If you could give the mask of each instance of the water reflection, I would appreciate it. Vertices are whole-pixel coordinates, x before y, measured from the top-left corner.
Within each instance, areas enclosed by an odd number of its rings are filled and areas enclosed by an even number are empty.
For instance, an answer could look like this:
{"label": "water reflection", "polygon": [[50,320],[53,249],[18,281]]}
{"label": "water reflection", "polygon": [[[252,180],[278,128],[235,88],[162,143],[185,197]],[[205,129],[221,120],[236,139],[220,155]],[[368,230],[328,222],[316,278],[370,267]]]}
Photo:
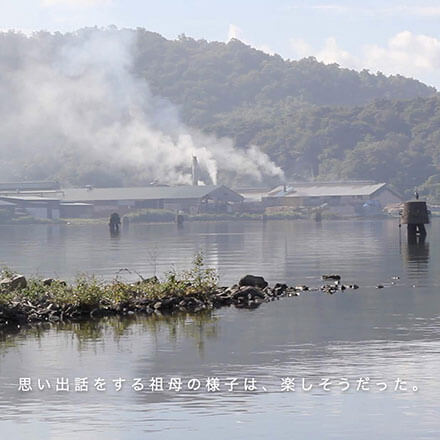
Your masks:
{"label": "water reflection", "polygon": [[411,279],[421,279],[425,277],[428,271],[430,255],[429,243],[426,239],[426,236],[415,236],[408,235],[408,239],[404,251],[404,257],[408,270],[408,277]]}
{"label": "water reflection", "polygon": [[97,341],[102,344],[109,343],[118,343],[134,331],[140,334],[146,333],[154,338],[159,334],[167,334],[169,343],[177,343],[179,338],[186,338],[193,341],[199,353],[203,352],[207,339],[217,338],[217,329],[216,325],[218,318],[214,316],[212,311],[202,311],[195,314],[181,312],[173,315],[164,315],[158,312],[148,316],[140,315],[130,315],[122,317],[117,316],[83,320],[76,322],[50,323],[41,323],[23,328],[17,327],[9,327],[0,331],[0,350],[15,346],[17,341],[29,338],[36,340],[46,337],[46,333],[55,334],[71,334],[77,342],[78,351],[89,347],[90,342]]}
{"label": "water reflection", "polygon": [[[440,259],[440,224],[432,223],[428,242],[399,242],[397,224],[393,221],[331,222],[294,222],[186,223],[184,229],[177,230],[176,225],[132,225],[116,239],[110,238],[105,225],[61,227],[0,228],[0,260],[29,273],[39,270],[48,276],[58,271],[68,277],[85,270],[113,278],[121,267],[129,268],[128,276],[161,274],[173,265],[178,269],[187,267],[198,250],[205,251],[206,262],[220,269],[223,284],[235,283],[244,273],[263,275],[271,282],[319,285],[322,273],[340,273],[345,283],[359,283],[360,289],[332,295],[312,293],[265,304],[257,310],[222,309],[195,315],[112,317],[93,321],[42,325],[12,334],[0,334],[0,422],[3,435],[18,438],[88,440],[98,438],[123,438],[127,440],[147,438],[272,438],[300,438],[369,439],[380,425],[382,436],[390,440],[437,439],[440,390],[437,374],[440,367],[440,274],[429,267]],[[153,377],[255,377],[264,381],[270,390],[254,394],[234,393],[132,393],[130,387],[125,393],[55,394],[36,393],[27,395],[17,393],[15,382],[19,376],[68,377]],[[289,376],[315,378],[368,376],[372,380],[392,380],[399,376],[420,387],[418,394],[339,392],[279,393],[279,378]],[[25,422],[33,428],[29,432],[22,431]],[[385,284],[385,289],[375,289],[378,283]]]}

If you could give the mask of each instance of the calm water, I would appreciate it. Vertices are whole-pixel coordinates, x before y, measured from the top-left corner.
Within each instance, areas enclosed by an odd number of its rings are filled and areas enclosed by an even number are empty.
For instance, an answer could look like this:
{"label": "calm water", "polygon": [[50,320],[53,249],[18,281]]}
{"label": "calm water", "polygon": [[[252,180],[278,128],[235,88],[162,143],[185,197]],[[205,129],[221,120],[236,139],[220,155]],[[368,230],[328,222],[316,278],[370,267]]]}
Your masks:
{"label": "calm water", "polygon": [[[133,225],[116,238],[111,238],[105,226],[0,226],[0,263],[23,273],[72,278],[83,271],[111,279],[121,268],[120,277],[136,279],[136,272],[146,275],[161,274],[170,268],[187,269],[195,252],[203,251],[207,265],[217,268],[225,285],[236,281],[245,273],[261,274],[270,281],[319,286],[321,273],[339,272],[347,283],[356,282],[361,288],[330,296],[312,293],[268,303],[255,310],[223,309],[207,315],[116,319],[35,328],[0,336],[0,438],[33,439],[195,439],[253,438],[262,439],[437,439],[440,428],[440,382],[438,376],[440,369],[440,221],[430,226],[426,244],[408,245],[404,232],[400,240],[396,220],[382,221],[285,222],[218,223],[186,224],[182,230],[172,225]],[[75,378],[89,378],[89,392],[56,392],[56,379],[69,378],[73,390]],[[17,391],[19,378],[31,377],[33,389],[30,393]],[[204,385],[208,377],[219,377],[220,391],[208,392]],[[150,378],[163,377],[165,391],[150,391]],[[167,390],[170,378],[182,378],[183,391]],[[282,380],[295,377],[295,391],[282,391]],[[243,391],[244,379],[255,379],[257,391]],[[369,377],[369,390],[357,390],[358,379]],[[106,391],[98,391],[93,387],[96,377],[106,381]],[[132,388],[134,378],[141,378],[146,389],[136,392]],[[201,381],[200,390],[187,390],[191,378]],[[407,391],[393,389],[398,378],[406,382]],[[112,380],[126,378],[121,391],[116,391]],[[233,391],[229,391],[227,381],[238,379]],[[51,389],[38,390],[38,377],[42,385],[51,384]],[[330,379],[330,391],[323,390],[324,379]],[[378,283],[386,285],[384,289],[375,289]],[[343,392],[347,379],[351,388]],[[388,388],[380,392],[384,382]]]}

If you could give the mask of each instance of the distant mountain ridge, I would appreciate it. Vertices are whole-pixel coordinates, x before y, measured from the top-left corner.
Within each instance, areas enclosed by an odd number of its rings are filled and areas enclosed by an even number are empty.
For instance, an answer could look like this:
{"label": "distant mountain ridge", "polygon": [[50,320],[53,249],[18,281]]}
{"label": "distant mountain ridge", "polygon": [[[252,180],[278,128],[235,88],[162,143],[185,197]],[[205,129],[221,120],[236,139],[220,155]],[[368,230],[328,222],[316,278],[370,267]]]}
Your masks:
{"label": "distant mountain ridge", "polygon": [[226,43],[192,39],[182,35],[176,40],[168,40],[158,34],[138,29],[137,36],[136,72],[148,80],[153,92],[168,98],[174,103],[180,105],[184,119],[188,122],[200,125],[212,120],[214,114],[231,111],[243,105],[269,105],[292,99],[315,105],[338,106],[357,106],[367,104],[377,99],[404,100],[437,95],[436,89],[417,80],[406,78],[400,75],[386,76],[380,73],[372,74],[365,70],[358,72],[340,67],[335,64],[327,65],[318,61],[312,57],[296,61],[285,60],[278,55],[269,55],[234,39]]}
{"label": "distant mountain ridge", "polygon": [[[192,39],[183,35],[173,41],[145,29],[127,30],[87,28],[68,34],[40,32],[30,37],[14,32],[0,33],[0,75],[4,73],[0,96],[0,114],[7,116],[13,113],[14,96],[20,96],[20,85],[9,86],[6,77],[14,78],[21,65],[38,58],[37,63],[53,63],[62,48],[74,46],[97,32],[107,41],[106,31],[113,39],[115,32],[130,36],[131,65],[133,76],[147,81],[154,95],[166,99],[177,106],[180,117],[188,125],[218,136],[232,138],[236,149],[243,149],[255,144],[283,169],[288,179],[305,180],[371,179],[390,183],[410,196],[416,187],[436,201],[440,201],[440,94],[434,89],[414,79],[355,71],[321,63],[312,58],[295,61],[284,60],[279,55],[269,55],[234,39],[227,43]],[[106,186],[128,181],[133,177],[128,171],[121,175],[114,172],[99,160],[82,162],[76,165],[69,159],[77,146],[70,146],[68,137],[61,139],[67,150],[53,150],[60,156],[58,162],[45,153],[44,145],[39,151],[40,136],[22,139],[23,151],[28,143],[33,147],[33,155],[24,168],[14,168],[26,154],[17,154],[17,140],[26,130],[17,131],[14,124],[9,138],[4,117],[0,129],[5,157],[0,158],[0,168],[14,171],[14,179],[57,179],[63,182]],[[219,181],[235,184],[228,177],[219,170]],[[152,105],[151,111],[153,115],[161,110]],[[118,68],[116,55],[112,67]],[[52,144],[58,145],[58,137]]]}

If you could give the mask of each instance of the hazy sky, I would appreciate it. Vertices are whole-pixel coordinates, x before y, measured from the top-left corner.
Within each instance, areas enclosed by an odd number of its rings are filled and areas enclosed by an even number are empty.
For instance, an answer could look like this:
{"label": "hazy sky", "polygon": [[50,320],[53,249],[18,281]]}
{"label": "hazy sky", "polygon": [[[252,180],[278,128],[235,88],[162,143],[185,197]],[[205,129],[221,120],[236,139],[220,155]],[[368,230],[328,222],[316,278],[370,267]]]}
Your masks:
{"label": "hazy sky", "polygon": [[86,26],[106,26],[112,24],[122,27],[141,27],[160,33],[168,38],[173,38],[182,33],[195,38],[226,41],[232,36],[268,52],[276,52],[286,58],[297,59],[304,56],[313,55],[326,62],[336,62],[344,66],[358,69],[367,68],[374,72],[379,70],[387,74],[398,73],[417,78],[440,88],[440,0],[397,1],[393,0],[383,1],[336,0],[332,1],[306,0],[203,0],[15,0],[0,0],[0,28],[5,30],[13,28],[28,32],[41,29],[67,31]]}

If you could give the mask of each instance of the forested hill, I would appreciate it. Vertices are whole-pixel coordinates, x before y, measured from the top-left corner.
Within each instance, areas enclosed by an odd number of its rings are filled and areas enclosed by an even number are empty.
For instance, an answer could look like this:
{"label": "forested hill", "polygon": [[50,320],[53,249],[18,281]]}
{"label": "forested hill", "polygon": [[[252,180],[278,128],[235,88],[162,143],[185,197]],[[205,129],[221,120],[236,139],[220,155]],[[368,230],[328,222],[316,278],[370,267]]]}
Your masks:
{"label": "forested hill", "polygon": [[296,180],[316,178],[324,180],[368,179],[390,183],[410,197],[416,186],[423,193],[440,202],[440,98],[433,97],[402,101],[378,100],[365,106],[350,108],[306,105],[295,102],[285,102],[270,106],[251,106],[217,116],[216,122],[205,128],[220,135],[233,137],[237,145],[257,144],[277,163],[282,165],[286,175]]}
{"label": "forested hill", "polygon": [[[99,150],[99,157],[94,160],[73,161],[72,156],[79,146],[84,146],[84,135],[78,142],[76,129],[72,140],[66,130],[72,117],[63,118],[61,123],[49,123],[58,120],[58,111],[48,114],[46,100],[51,97],[51,86],[62,96],[69,91],[61,80],[55,85],[47,82],[49,66],[57,63],[62,52],[63,60],[71,54],[67,49],[99,32],[99,46],[86,47],[86,55],[94,59],[96,52],[99,59],[115,69],[127,60],[111,46],[115,33],[130,37],[130,58],[128,64],[135,77],[147,80],[154,95],[166,98],[177,107],[184,122],[205,132],[232,138],[238,150],[255,144],[283,169],[288,179],[371,179],[393,183],[400,191],[411,194],[416,188],[440,202],[440,96],[435,89],[413,79],[354,71],[320,63],[312,58],[295,61],[284,60],[278,55],[271,56],[235,40],[226,43],[197,40],[182,36],[175,40],[168,40],[157,34],[142,29],[121,31],[115,30],[84,29],[71,34],[41,32],[29,37],[19,33],[0,33],[0,75],[3,79],[0,88],[1,139],[0,144],[0,168],[10,170],[15,179],[59,179],[62,183],[111,185],[115,182],[137,182],[130,173],[120,174],[101,160],[109,147],[107,137]],[[45,86],[39,95],[42,105],[36,100],[24,101],[20,92],[27,83],[35,85],[35,91],[41,90],[40,82]],[[96,109],[105,122],[109,115],[104,98]],[[95,92],[93,96],[108,96],[87,85],[79,90],[82,94]],[[124,100],[124,93],[115,89],[112,101]],[[91,146],[97,145],[97,135],[94,129],[88,141]],[[36,116],[44,117],[42,127],[35,123]],[[233,185],[220,171],[220,180]],[[28,150],[28,144],[33,155],[15,153]],[[73,59],[68,71],[76,72]],[[22,72],[22,65],[27,65],[25,81]],[[81,120],[83,108],[74,116]],[[152,107],[152,116],[160,110]],[[152,103],[145,96],[146,107]],[[14,111],[19,121],[13,122]],[[89,119],[79,126],[88,126]],[[77,102],[76,95],[69,100]]]}
{"label": "forested hill", "polygon": [[136,70],[148,80],[154,92],[166,97],[180,106],[181,114],[188,123],[218,135],[232,137],[239,148],[255,144],[268,154],[285,172],[289,178],[297,180],[315,178],[323,180],[369,179],[391,183],[409,197],[417,186],[423,194],[440,201],[440,98],[435,89],[415,80],[398,75],[389,77],[364,71],[360,72],[321,63],[312,58],[289,62],[276,55],[270,56],[233,39],[228,43],[197,41],[183,36],[175,41],[169,41],[157,34],[138,29],[138,61]]}
{"label": "forested hill", "polygon": [[376,99],[408,99],[431,96],[436,93],[435,89],[415,80],[398,75],[388,77],[382,74],[372,74],[365,70],[361,72],[341,68],[336,64],[326,65],[313,58],[308,58],[297,61],[287,61],[276,55],[272,56],[252,48],[237,40],[232,40],[227,44],[219,42],[209,42],[181,36],[175,41],[168,40],[157,34],[138,29],[137,36],[136,73],[143,75],[149,82],[153,92],[168,98],[181,107],[182,115],[187,123],[200,126],[212,121],[216,114],[231,111],[243,105],[270,106],[288,100],[296,99],[300,101],[316,105],[339,106],[354,106],[366,104]]}

